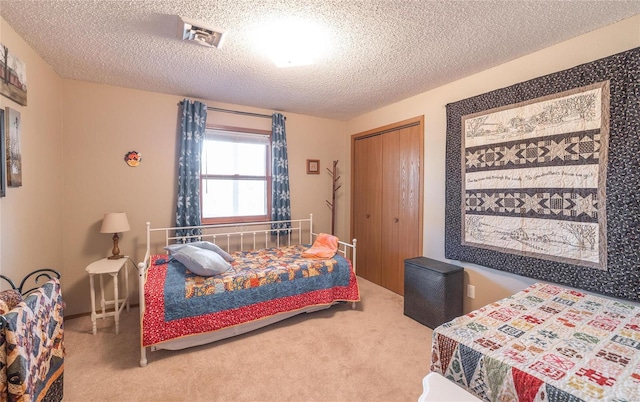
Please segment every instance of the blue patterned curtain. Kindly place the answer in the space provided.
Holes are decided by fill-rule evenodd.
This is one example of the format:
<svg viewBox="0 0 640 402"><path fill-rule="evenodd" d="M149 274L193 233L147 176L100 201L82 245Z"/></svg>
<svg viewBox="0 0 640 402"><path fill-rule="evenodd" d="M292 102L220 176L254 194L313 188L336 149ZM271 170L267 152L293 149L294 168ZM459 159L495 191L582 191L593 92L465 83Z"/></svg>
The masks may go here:
<svg viewBox="0 0 640 402"><path fill-rule="evenodd" d="M272 117L272 204L271 219L277 221L290 220L291 218L289 177L285 122L285 117L279 113L275 113ZM281 229L290 228L290 223L273 224L271 229ZM282 234L287 233L283 230Z"/></svg>
<svg viewBox="0 0 640 402"><path fill-rule="evenodd" d="M176 226L201 226L200 189L201 154L205 131L207 112L206 105L197 101L193 102L186 99L182 103L182 116L180 134L180 141L181 147L178 163L179 167L178 176L178 192L176 214ZM193 229L189 230L176 230L176 236L200 235L200 229Z"/></svg>

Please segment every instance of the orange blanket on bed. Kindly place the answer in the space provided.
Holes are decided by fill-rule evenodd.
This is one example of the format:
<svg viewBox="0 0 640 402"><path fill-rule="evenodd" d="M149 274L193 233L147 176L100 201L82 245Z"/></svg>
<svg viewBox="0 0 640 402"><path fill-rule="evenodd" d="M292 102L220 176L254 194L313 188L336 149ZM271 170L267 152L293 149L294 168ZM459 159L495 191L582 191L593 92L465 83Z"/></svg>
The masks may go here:
<svg viewBox="0 0 640 402"><path fill-rule="evenodd" d="M302 256L306 258L329 258L333 257L336 253L338 248L338 237L324 233L320 233L317 237L313 244L311 248L302 253Z"/></svg>

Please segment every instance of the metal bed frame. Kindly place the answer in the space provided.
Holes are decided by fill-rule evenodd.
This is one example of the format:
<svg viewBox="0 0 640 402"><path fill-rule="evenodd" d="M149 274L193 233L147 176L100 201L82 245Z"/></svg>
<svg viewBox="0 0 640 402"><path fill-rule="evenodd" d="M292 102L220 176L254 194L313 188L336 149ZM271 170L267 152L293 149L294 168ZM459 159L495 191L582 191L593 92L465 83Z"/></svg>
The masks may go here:
<svg viewBox="0 0 640 402"><path fill-rule="evenodd" d="M144 287L153 247L158 248L158 243L152 243L151 237L153 233L164 233L164 241L160 244L162 248L170 244L194 240L205 240L214 243L229 252L262 248L289 246L297 244L303 244L305 239L312 245L314 237L318 234L313 232L313 214L309 214L309 218L282 221L255 222L232 224L224 224L181 227L151 228L151 223L146 221L146 234L147 246L144 260L138 264L140 318L141 334L145 309ZM210 332L175 339L162 342L149 347L151 351L163 349L172 350L177 350L209 343L235 336L258 329L302 313L309 313L331 307L326 305L320 306L311 306L295 311L281 313L255 321ZM338 253L351 260L354 273L356 272L356 238L350 243L338 241ZM193 229L199 230L202 234L196 234L183 236L177 235L176 230ZM141 344L141 353L140 366L147 366L146 348ZM355 309L356 305L354 301L351 307ZM282 228L283 224L290 227Z"/></svg>

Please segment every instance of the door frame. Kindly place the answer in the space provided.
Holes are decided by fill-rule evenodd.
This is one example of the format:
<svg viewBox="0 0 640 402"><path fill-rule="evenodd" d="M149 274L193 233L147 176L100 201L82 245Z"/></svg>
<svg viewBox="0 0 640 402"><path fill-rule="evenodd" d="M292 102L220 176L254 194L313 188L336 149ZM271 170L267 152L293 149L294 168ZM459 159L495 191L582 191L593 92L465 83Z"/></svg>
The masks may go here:
<svg viewBox="0 0 640 402"><path fill-rule="evenodd" d="M357 140L380 135L407 127L420 126L419 173L419 221L418 225L419 237L419 251L421 256L423 252L423 233L424 211L424 115L419 116L373 129L351 135L350 148L351 161L350 166L351 171L350 200L350 238L354 239L354 227L355 223L354 204L355 182L355 141Z"/></svg>

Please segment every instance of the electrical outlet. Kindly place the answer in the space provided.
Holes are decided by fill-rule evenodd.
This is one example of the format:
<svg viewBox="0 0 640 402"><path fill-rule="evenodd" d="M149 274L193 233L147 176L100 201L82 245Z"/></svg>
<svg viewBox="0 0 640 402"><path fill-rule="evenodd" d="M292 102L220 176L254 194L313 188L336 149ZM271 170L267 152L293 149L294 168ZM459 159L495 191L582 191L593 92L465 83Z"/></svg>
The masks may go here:
<svg viewBox="0 0 640 402"><path fill-rule="evenodd" d="M474 299L475 297L475 286L468 284L467 287L467 297Z"/></svg>

